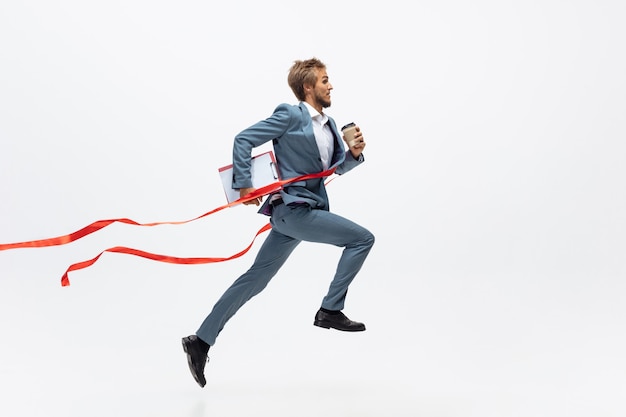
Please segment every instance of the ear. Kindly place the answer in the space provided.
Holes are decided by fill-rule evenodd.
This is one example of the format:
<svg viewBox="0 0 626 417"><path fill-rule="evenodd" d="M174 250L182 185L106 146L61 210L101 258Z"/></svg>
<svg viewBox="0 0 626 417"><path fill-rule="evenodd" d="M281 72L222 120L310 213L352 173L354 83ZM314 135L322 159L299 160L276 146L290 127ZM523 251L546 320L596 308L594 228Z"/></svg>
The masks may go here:
<svg viewBox="0 0 626 417"><path fill-rule="evenodd" d="M307 84L303 84L303 89L304 95L305 97L309 97L313 94L314 88L313 86Z"/></svg>

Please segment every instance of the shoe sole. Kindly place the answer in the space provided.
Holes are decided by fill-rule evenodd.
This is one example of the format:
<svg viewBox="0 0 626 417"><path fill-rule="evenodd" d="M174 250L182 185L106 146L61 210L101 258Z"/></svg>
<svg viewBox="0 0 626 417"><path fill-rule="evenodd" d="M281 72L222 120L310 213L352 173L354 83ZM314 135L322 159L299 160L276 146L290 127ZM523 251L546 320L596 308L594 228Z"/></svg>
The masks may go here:
<svg viewBox="0 0 626 417"><path fill-rule="evenodd" d="M188 347L189 343L188 338L184 337L186 338L182 338L182 344L184 351L186 354L189 368L192 375L194 379L198 384L201 387L205 387L206 383L203 384L199 379L194 370L193 363L191 358L191 354L188 351ZM208 361L208 355L207 357L207 363Z"/></svg>
<svg viewBox="0 0 626 417"><path fill-rule="evenodd" d="M355 332L366 331L365 326L364 328L352 329L339 328L334 326L328 322L319 320L315 320L313 324L318 327L328 329L332 328L336 330L343 331L351 332Z"/></svg>

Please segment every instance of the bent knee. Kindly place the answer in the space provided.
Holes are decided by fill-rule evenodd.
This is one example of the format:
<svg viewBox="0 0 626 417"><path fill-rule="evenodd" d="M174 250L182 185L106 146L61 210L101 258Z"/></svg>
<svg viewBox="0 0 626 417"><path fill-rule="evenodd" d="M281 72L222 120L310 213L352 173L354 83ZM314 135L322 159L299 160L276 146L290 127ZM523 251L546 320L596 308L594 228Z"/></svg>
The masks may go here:
<svg viewBox="0 0 626 417"><path fill-rule="evenodd" d="M364 237L363 241L366 246L371 247L375 242L375 237L371 232L367 231L366 235Z"/></svg>

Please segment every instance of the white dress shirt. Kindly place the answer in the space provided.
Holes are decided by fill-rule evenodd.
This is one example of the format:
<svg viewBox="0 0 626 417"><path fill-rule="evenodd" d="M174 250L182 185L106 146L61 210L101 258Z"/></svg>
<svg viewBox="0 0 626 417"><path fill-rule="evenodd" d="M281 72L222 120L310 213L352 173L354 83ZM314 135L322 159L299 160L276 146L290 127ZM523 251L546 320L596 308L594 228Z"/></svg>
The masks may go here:
<svg viewBox="0 0 626 417"><path fill-rule="evenodd" d="M308 103L304 102L312 118L312 122L314 134L321 158L324 170L329 168L334 148L334 139L330 128L327 123L329 118L325 114L321 114Z"/></svg>

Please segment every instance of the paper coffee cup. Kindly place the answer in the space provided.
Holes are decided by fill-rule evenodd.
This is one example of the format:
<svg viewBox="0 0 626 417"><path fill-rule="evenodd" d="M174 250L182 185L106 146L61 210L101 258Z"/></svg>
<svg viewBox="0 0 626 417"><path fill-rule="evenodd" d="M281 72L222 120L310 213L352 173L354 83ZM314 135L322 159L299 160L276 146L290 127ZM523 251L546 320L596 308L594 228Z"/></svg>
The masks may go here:
<svg viewBox="0 0 626 417"><path fill-rule="evenodd" d="M347 142L349 147L351 148L355 145L355 141L356 127L355 123L350 123L342 127L342 132L344 136L345 141Z"/></svg>

